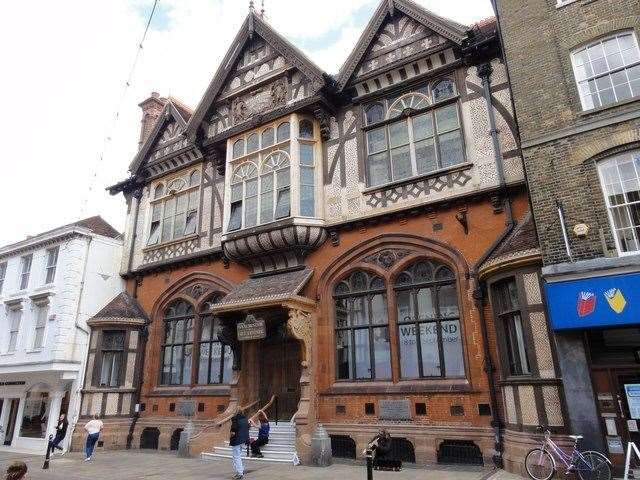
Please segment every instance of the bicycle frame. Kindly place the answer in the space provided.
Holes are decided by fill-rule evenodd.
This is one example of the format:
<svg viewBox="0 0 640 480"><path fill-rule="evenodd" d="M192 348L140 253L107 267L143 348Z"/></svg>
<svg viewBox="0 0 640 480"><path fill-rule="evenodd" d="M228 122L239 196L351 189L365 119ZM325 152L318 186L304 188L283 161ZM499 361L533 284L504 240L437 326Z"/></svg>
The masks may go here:
<svg viewBox="0 0 640 480"><path fill-rule="evenodd" d="M567 469L573 469L590 471L594 469L585 458L580 451L577 450L577 440L574 444L572 453L569 455L564 451L552 440L548 434L545 434L545 439L541 447L543 451L547 451L555 458L559 458ZM579 459L583 467L576 464Z"/></svg>

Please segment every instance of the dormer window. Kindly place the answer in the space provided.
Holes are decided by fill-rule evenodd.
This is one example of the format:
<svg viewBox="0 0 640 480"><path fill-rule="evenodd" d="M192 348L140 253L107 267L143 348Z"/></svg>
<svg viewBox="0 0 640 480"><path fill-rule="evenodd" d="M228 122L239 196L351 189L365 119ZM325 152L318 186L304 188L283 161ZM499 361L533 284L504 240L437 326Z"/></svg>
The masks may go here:
<svg viewBox="0 0 640 480"><path fill-rule="evenodd" d="M198 217L201 176L200 170L194 170L183 176L169 181L165 189L164 183L157 184L153 190L153 199L151 203L151 218L147 245L154 245L179 239L196 233Z"/></svg>
<svg viewBox="0 0 640 480"><path fill-rule="evenodd" d="M465 162L464 142L454 80L445 78L398 97L381 100L365 107L365 129L367 153L367 186L377 186L426 174Z"/></svg>
<svg viewBox="0 0 640 480"><path fill-rule="evenodd" d="M316 187L319 183L316 178L318 174L316 167L318 140L318 131L312 119L293 114L287 121L279 121L229 141L230 154L228 159L232 167L228 190L227 231L233 231L265 224L293 216L315 217Z"/></svg>

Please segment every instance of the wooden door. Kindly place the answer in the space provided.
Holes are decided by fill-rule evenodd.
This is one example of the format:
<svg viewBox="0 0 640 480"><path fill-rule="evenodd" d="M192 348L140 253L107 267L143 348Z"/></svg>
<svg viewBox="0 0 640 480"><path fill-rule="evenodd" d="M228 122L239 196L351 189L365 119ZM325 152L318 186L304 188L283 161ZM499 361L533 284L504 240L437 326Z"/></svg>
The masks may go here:
<svg viewBox="0 0 640 480"><path fill-rule="evenodd" d="M266 340L261 344L260 359L260 402L262 406L268 402L272 395L277 395L277 410L275 404L269 409L268 414L270 418L280 420L290 420L297 409L300 397L300 377L301 373L300 356L300 346L298 340L286 339Z"/></svg>
<svg viewBox="0 0 640 480"><path fill-rule="evenodd" d="M11 399L11 403L10 407L8 423L6 428L4 445L11 445L14 434L17 418L18 409L19 405L19 398Z"/></svg>

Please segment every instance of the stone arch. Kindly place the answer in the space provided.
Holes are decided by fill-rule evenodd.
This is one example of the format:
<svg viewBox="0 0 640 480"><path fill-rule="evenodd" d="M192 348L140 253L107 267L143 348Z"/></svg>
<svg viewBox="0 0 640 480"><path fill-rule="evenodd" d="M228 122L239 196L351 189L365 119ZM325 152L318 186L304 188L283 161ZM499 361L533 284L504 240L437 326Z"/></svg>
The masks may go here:
<svg viewBox="0 0 640 480"><path fill-rule="evenodd" d="M160 430L156 427L147 427L143 429L140 438L140 449L152 449L156 450L159 448L159 444Z"/></svg>
<svg viewBox="0 0 640 480"><path fill-rule="evenodd" d="M594 26L585 29L580 32L575 33L567 37L561 41L562 46L572 50L586 43L597 40L602 37L615 34L620 31L634 29L637 31L640 26L640 16L635 15L621 18L615 18L607 21L601 22Z"/></svg>
<svg viewBox="0 0 640 480"><path fill-rule="evenodd" d="M572 164L583 166L602 159L609 156L639 147L640 139L640 129L630 129L602 137L598 142L591 142L573 151L572 160Z"/></svg>

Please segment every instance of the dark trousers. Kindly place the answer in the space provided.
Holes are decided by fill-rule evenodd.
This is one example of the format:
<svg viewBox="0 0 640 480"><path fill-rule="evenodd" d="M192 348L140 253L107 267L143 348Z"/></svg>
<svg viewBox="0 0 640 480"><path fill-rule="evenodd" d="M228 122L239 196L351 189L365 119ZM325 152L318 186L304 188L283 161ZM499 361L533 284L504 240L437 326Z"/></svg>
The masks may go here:
<svg viewBox="0 0 640 480"><path fill-rule="evenodd" d="M96 434L91 434L87 436L87 438L85 448L85 452L86 458L88 458L92 456L95 446L98 440L100 434L98 433L94 433Z"/></svg>
<svg viewBox="0 0 640 480"><path fill-rule="evenodd" d="M251 451L253 455L257 455L261 454L260 448L268 443L268 437L257 437L259 438L251 442L250 447L251 445Z"/></svg>
<svg viewBox="0 0 640 480"><path fill-rule="evenodd" d="M59 447L60 442L64 439L65 435L59 431L51 441L50 443L51 447L51 450L56 449L63 450L63 449L60 445Z"/></svg>

